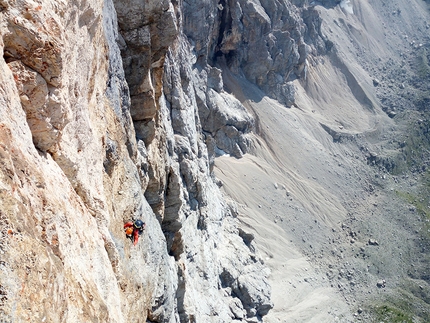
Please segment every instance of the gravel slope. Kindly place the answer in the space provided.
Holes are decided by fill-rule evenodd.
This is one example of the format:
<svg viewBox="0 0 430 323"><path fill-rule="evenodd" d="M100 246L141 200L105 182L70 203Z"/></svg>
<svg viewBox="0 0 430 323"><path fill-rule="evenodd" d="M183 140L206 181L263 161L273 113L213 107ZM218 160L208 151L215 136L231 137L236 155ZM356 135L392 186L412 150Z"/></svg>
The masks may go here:
<svg viewBox="0 0 430 323"><path fill-rule="evenodd" d="M325 33L334 43L334 49L330 55L323 57L314 57L310 63L306 81L296 82L296 105L289 109L266 97L259 90L243 80L223 72L224 84L255 116L258 124L252 152L239 160L225 155L217 158L215 164L215 175L222 181L224 192L238 204L239 216L245 231L254 233L256 246L271 271L274 308L265 318L265 322L337 322L372 321L369 310L371 304L376 306L391 297L419 303L421 313L429 312L429 304L420 301L428 296L404 296L405 286L411 284L426 291L429 283L410 272L425 270L420 259L427 253L419 243L423 218L395 191L412 189L417 186L417 178L391 175L385 169L371 166L372 156L389 152L395 139L404 134L406 119L390 118L389 111L401 111L402 107L388 106L383 97L399 97L397 78L388 73L387 65L399 69L406 54L414 57L414 48L409 41L413 38L424 42L427 12L422 1L403 2L399 1L351 1L354 11L352 15L338 7L330 10L320 8ZM412 77L414 72L408 67L404 71ZM417 315L416 322L424 322Z"/></svg>

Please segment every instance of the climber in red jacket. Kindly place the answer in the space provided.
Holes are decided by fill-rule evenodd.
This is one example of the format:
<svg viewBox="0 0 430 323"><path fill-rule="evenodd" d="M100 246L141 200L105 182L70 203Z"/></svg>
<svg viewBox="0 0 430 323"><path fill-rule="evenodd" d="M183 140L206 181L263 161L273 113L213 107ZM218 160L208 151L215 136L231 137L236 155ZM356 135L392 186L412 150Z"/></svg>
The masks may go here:
<svg viewBox="0 0 430 323"><path fill-rule="evenodd" d="M143 232L143 229L144 231L146 225L143 221L139 219L140 220L126 222L124 225L126 235L129 238L133 241L133 245L136 245L138 241L139 237Z"/></svg>

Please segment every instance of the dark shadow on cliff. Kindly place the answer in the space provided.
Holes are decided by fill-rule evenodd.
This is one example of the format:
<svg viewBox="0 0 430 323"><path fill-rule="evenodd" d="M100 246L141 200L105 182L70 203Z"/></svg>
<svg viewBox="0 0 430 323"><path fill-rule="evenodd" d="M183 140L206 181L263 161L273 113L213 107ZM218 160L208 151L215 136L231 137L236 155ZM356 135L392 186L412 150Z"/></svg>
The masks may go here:
<svg viewBox="0 0 430 323"><path fill-rule="evenodd" d="M321 5L328 9L331 9L335 7L340 4L341 0L323 0L319 1L312 1L316 4L314 5ZM294 1L302 4L303 4L304 1L302 0L297 0L299 1Z"/></svg>
<svg viewBox="0 0 430 323"><path fill-rule="evenodd" d="M238 75L232 72L229 67L224 56L218 57L216 66L222 70L223 87L225 91L234 96L242 103L247 100L251 100L255 102L259 102L267 95L256 85L248 81L244 75Z"/></svg>

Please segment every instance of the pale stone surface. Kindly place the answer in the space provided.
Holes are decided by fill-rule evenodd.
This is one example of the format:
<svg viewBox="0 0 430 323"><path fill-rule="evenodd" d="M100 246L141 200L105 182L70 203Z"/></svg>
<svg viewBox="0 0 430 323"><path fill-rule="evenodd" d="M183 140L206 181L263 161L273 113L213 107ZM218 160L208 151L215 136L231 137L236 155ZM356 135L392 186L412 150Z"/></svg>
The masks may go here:
<svg viewBox="0 0 430 323"><path fill-rule="evenodd" d="M142 189L147 183L145 148L138 150L129 112L129 95L116 42L116 17L111 3L106 0L104 22L102 18L103 1L83 3L79 8L63 3L45 1L40 5L32 2L2 7L2 49L7 62L1 61L1 77L2 151L8 166L2 167L2 174L17 173L9 180L2 176L2 240L6 262L1 272L6 297L1 308L2 319L15 321L84 322L95 320L106 322L144 321L149 317L168 322L175 322L175 295L177 276L175 266L165 247L165 239L158 223L144 197ZM122 227L125 221L138 217L144 219L151 234L144 234L139 245L134 248L125 238ZM135 306L143 310L136 313ZM30 55L30 48L36 55Z"/></svg>
<svg viewBox="0 0 430 323"><path fill-rule="evenodd" d="M48 103L48 96L49 92L47 84L44 78L38 73L25 65L20 60L10 61L8 65L13 73L18 90L22 106L26 114L27 121L32 132L33 137L33 141L36 147L44 151L53 150L60 136L60 131L64 122L64 117L61 112L61 104L52 105L52 100L55 95L51 95L51 102ZM53 107L60 109L55 113L50 113Z"/></svg>
<svg viewBox="0 0 430 323"><path fill-rule="evenodd" d="M2 121L1 132L2 153L1 182L2 187L1 198L2 219L1 223L3 260L1 271L1 279L6 298L2 300L1 317L7 321L23 321L70 322L83 321L93 318L100 318L107 322L123 322L119 289L110 263L105 250L102 235L96 228L98 224L88 211L62 171L49 155L38 154L32 142L31 133L25 117L11 71L3 60L1 64L1 90L3 94L0 113Z"/></svg>

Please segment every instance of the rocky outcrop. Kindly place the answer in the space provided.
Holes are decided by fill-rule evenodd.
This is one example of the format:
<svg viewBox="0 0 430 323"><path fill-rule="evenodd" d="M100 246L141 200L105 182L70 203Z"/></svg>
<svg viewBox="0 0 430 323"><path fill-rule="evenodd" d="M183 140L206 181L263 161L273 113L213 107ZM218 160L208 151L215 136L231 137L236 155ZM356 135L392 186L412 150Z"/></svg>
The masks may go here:
<svg viewBox="0 0 430 323"><path fill-rule="evenodd" d="M265 91L268 95L289 106L294 103L294 88L291 82L295 79L306 77L308 58L309 53L318 54L325 53L330 45L321 32L321 20L317 11L313 6L308 6L308 1L295 1L294 5L290 2L240 0L242 1L220 1L217 6L209 1L188 1L183 4L184 20L184 32L187 36L196 55L197 63L208 62L213 66L225 62L229 68L239 74L243 73L249 81L256 84ZM204 28L198 28L195 24L199 21L204 21Z"/></svg>
<svg viewBox="0 0 430 323"><path fill-rule="evenodd" d="M61 41L64 35L59 29L55 16L49 18L45 16L40 5L30 4L19 9L17 13L11 14L10 4L5 2L2 12L7 23L3 39L3 56L13 74L17 87L22 106L26 113L27 121L32 132L34 144L43 151L56 151L59 147L55 147L61 136L61 132L70 119L62 97L63 93L58 89L63 71L63 62Z"/></svg>
<svg viewBox="0 0 430 323"><path fill-rule="evenodd" d="M180 37L167 56L164 80L165 101L161 101L161 113L168 119L163 123L171 126L166 128L170 162L168 181L165 195L166 207L162 225L172 254L177 261L179 278L178 299L178 310L181 321L205 322L215 318L218 322L229 322L237 316L242 319L261 317L271 306L266 274L262 271L263 266L253 252L247 247L239 236L236 222L213 181L210 174L208 149L204 143L204 131L213 131L205 137L213 138L217 145L234 142L235 137L218 141L216 134L222 132L229 122L231 127L242 130L242 135L237 134L237 139L243 138L243 132L249 132L252 125L252 119L239 102L223 91L219 85L220 79L212 86L218 89L220 98L224 97L227 102L237 102L228 112L225 103L210 111L204 122L200 122L202 105L209 102L211 93L217 93L204 76L213 73L209 65L203 71L193 67L192 62L189 58L189 44L185 38ZM233 271L232 280L224 281L224 271ZM203 98L199 105L196 94L198 88ZM243 304L238 308L230 309L231 302ZM248 280L240 283L240 276L247 274ZM253 286L263 292L258 294ZM204 278L203 288L202 281L196 277Z"/></svg>
<svg viewBox="0 0 430 323"><path fill-rule="evenodd" d="M154 137L155 125L151 120L156 116L158 101L161 95L161 78L166 50L173 42L178 33L173 4L169 1L114 1L118 17L119 33L118 41L123 59L124 70L130 90L131 104L131 115L135 123L138 137L148 145ZM145 128L152 128L151 131Z"/></svg>

